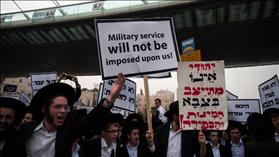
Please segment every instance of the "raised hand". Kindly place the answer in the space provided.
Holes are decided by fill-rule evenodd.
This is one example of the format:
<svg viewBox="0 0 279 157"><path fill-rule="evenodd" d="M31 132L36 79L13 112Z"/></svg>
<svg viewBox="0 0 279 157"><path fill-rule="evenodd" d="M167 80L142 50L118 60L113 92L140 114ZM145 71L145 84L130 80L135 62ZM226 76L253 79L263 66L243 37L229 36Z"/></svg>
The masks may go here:
<svg viewBox="0 0 279 157"><path fill-rule="evenodd" d="M206 138L203 132L202 131L201 129L199 132L198 138L198 142L201 144L205 144Z"/></svg>
<svg viewBox="0 0 279 157"><path fill-rule="evenodd" d="M119 73L117 78L115 82L113 83L110 94L108 95L104 104L104 107L111 107L110 105L113 103L120 93L125 83L125 78L123 74L121 73Z"/></svg>
<svg viewBox="0 0 279 157"><path fill-rule="evenodd" d="M203 130L200 130L198 136L198 141L200 145L200 157L205 157L206 153L206 143L205 145L206 138L203 132L201 131Z"/></svg>

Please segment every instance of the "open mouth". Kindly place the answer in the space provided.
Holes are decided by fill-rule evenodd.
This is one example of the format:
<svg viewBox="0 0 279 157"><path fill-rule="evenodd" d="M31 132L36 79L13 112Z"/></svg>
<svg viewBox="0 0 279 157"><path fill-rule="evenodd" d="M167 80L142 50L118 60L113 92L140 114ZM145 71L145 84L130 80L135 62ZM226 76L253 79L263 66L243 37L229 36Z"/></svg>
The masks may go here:
<svg viewBox="0 0 279 157"><path fill-rule="evenodd" d="M63 122L65 119L65 117L63 116L57 116L58 123L59 122Z"/></svg>
<svg viewBox="0 0 279 157"><path fill-rule="evenodd" d="M7 126L8 125L4 123L0 123L0 128L6 128Z"/></svg>

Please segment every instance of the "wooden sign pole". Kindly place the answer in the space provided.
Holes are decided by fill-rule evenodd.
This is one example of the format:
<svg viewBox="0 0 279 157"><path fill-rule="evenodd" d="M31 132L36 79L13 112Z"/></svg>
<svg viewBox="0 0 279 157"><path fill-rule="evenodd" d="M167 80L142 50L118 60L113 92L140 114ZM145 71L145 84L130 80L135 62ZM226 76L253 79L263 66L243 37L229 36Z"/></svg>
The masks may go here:
<svg viewBox="0 0 279 157"><path fill-rule="evenodd" d="M148 81L148 77L146 76L144 76L144 80L145 96L146 108L147 112L147 116L148 130L153 130L152 127L152 118L150 104L150 99L149 90Z"/></svg>

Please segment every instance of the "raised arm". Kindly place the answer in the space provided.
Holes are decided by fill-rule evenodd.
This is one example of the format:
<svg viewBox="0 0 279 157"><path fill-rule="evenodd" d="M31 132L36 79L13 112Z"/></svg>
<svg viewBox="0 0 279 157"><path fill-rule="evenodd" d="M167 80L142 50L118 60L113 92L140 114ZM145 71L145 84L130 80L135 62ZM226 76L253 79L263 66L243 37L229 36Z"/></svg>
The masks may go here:
<svg viewBox="0 0 279 157"><path fill-rule="evenodd" d="M121 73L120 73L115 81L112 86L111 92L107 97L106 99L102 99L100 103L91 111L85 117L74 122L72 122L72 126L71 132L73 133L74 137L74 139L76 139L81 136L90 133L90 130L100 131L101 127L104 122L104 119L106 115L110 113L110 109L113 105L113 103L118 96L123 87L125 82L125 78L123 74Z"/></svg>
<svg viewBox="0 0 279 157"><path fill-rule="evenodd" d="M206 153L206 146L205 142L206 138L203 132L202 131L201 129L199 132L198 139L198 141L200 145L200 157L205 157Z"/></svg>
<svg viewBox="0 0 279 157"><path fill-rule="evenodd" d="M111 108L113 103L120 93L120 92L122 89L125 83L125 78L123 74L121 73L119 73L117 78L113 85L112 86L111 92L110 93L105 100L104 102L103 100L102 106L106 108Z"/></svg>

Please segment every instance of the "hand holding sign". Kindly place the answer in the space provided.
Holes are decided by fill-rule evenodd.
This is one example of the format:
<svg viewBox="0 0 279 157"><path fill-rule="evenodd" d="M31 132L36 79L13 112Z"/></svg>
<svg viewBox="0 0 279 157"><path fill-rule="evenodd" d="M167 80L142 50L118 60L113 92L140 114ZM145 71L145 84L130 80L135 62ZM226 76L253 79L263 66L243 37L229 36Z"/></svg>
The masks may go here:
<svg viewBox="0 0 279 157"><path fill-rule="evenodd" d="M205 157L206 153L206 143L205 145L206 138L203 132L202 131L201 129L199 132L198 139L198 141L200 145L200 157Z"/></svg>
<svg viewBox="0 0 279 157"><path fill-rule="evenodd" d="M198 142L200 143L200 145L206 144L205 143L206 138L203 132L202 131L201 129L199 132L198 138Z"/></svg>
<svg viewBox="0 0 279 157"><path fill-rule="evenodd" d="M121 73L119 73L117 78L115 82L113 83L110 94L107 97L103 107L111 108L110 107L110 106L115 100L117 98L125 83L125 78L123 74Z"/></svg>

